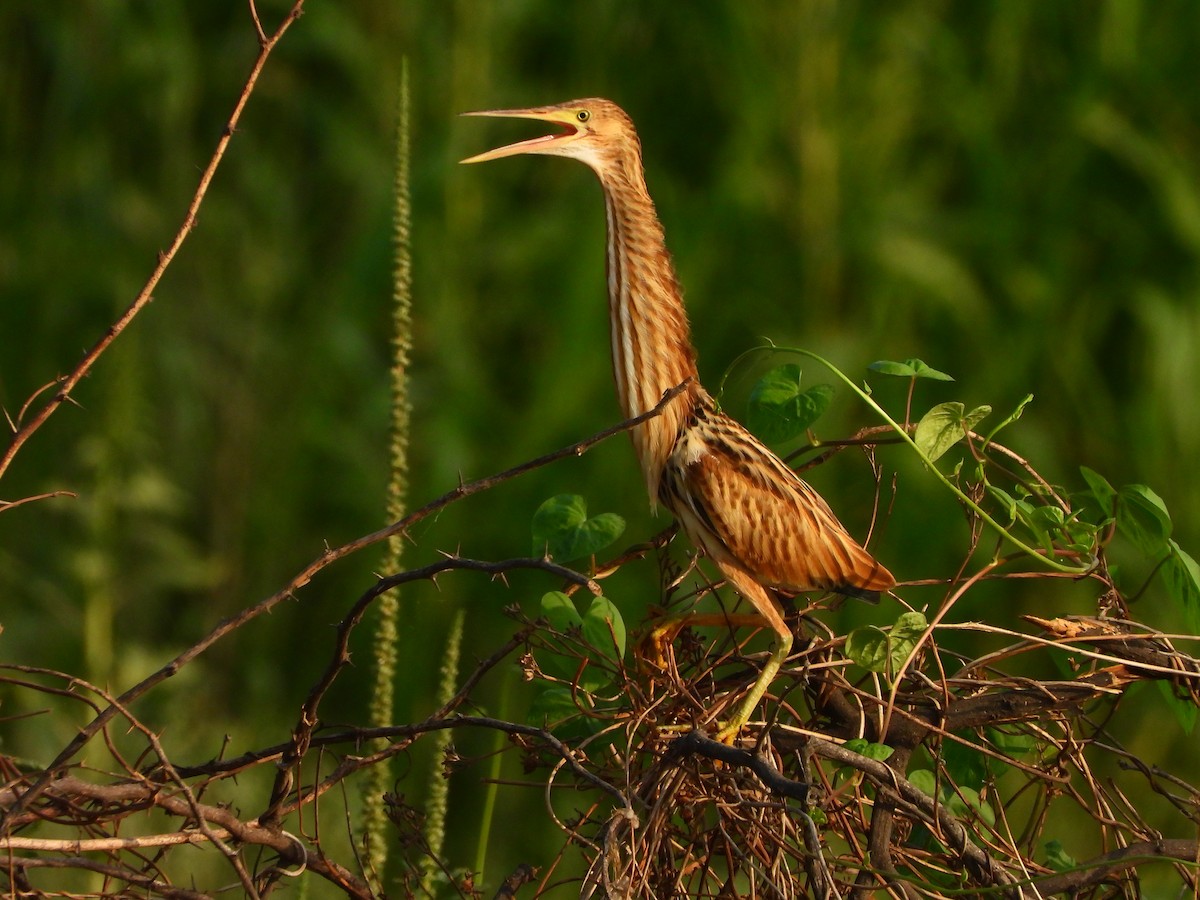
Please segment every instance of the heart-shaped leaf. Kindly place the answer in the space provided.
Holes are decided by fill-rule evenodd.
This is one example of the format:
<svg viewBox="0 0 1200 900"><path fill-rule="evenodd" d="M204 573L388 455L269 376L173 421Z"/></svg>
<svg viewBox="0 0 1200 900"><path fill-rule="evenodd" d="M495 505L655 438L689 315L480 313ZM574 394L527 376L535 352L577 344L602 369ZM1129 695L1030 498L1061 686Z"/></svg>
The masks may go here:
<svg viewBox="0 0 1200 900"><path fill-rule="evenodd" d="M540 602L541 614L547 621L552 631L558 634L567 635L582 629L583 621L570 597L561 592L553 591L543 595ZM560 640L555 640L550 643L554 649L537 653L538 663L549 673L559 678L568 679L574 678L579 668L579 660L577 656L570 655L562 648Z"/></svg>
<svg viewBox="0 0 1200 900"><path fill-rule="evenodd" d="M869 365L867 369L882 374L900 377L917 378L923 378L942 381L955 381L953 377L929 366L921 360L916 358L911 358L902 362L887 360L879 360Z"/></svg>
<svg viewBox="0 0 1200 900"><path fill-rule="evenodd" d="M875 626L865 626L854 629L847 637L845 651L848 658L867 670L882 673L887 670L889 645L887 633Z"/></svg>
<svg viewBox="0 0 1200 900"><path fill-rule="evenodd" d="M623 658L626 645L626 631L621 614L614 604L603 596L595 596L582 619L582 632L587 644L616 662Z"/></svg>
<svg viewBox="0 0 1200 900"><path fill-rule="evenodd" d="M801 389L802 370L796 364L786 364L768 371L753 388L750 395L747 422L751 430L768 443L784 442L800 436L829 408L834 392L833 387L827 384L818 384L806 390Z"/></svg>
<svg viewBox="0 0 1200 900"><path fill-rule="evenodd" d="M1101 474L1085 466L1081 466L1080 471L1098 507L1105 516L1111 516L1114 511L1114 505L1117 492Z"/></svg>
<svg viewBox="0 0 1200 900"><path fill-rule="evenodd" d="M927 619L921 612L912 611L901 614L889 631L889 661L891 673L896 673L912 651L918 641L927 629Z"/></svg>
<svg viewBox="0 0 1200 900"><path fill-rule="evenodd" d="M593 555L616 540L625 529L624 518L612 513L604 513L588 518L585 500L579 495L561 494L546 500L534 514L532 524L532 551L534 555L546 555L558 562L563 563Z"/></svg>
<svg viewBox="0 0 1200 900"><path fill-rule="evenodd" d="M845 742L844 748L868 758L881 761L885 760L895 753L893 748L883 744L869 742L865 739L857 738Z"/></svg>
<svg viewBox="0 0 1200 900"><path fill-rule="evenodd" d="M963 439L967 431L971 430L985 417L991 412L991 406L981 405L966 413L964 403L952 401L936 405L923 416L916 429L914 439L918 447L930 461L935 461L951 448L954 444Z"/></svg>

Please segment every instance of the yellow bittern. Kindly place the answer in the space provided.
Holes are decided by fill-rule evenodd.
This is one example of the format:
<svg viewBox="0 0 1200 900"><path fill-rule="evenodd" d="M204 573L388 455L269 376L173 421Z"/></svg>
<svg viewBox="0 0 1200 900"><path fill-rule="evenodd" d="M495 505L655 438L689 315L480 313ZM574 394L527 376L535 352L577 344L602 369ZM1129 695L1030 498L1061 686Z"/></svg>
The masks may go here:
<svg viewBox="0 0 1200 900"><path fill-rule="evenodd" d="M570 157L586 163L597 174L604 193L607 222L607 263L613 368L619 404L629 419L652 410L670 389L687 382L687 386L659 413L631 431L653 508L659 501L673 513L694 545L710 558L731 585L751 603L778 635L777 645L745 700L722 731L723 738L734 736L751 716L790 651L793 639L778 598L818 589L871 599L894 586L894 577L850 536L822 498L785 463L735 420L721 412L699 381L682 294L644 176L640 142L631 118L613 102L596 98L543 107L473 112L466 115L534 119L559 126L557 133L504 146L463 160L470 164L524 153Z"/></svg>

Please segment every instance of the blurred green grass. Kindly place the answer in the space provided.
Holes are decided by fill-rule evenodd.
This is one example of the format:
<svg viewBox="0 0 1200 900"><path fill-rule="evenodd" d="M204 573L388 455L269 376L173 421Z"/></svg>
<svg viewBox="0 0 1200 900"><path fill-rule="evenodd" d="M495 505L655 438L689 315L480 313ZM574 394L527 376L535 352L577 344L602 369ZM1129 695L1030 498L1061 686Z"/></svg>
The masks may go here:
<svg viewBox="0 0 1200 900"><path fill-rule="evenodd" d="M606 95L623 104L640 126L649 180L683 281L707 383L761 337L814 349L853 373L875 359L919 356L959 379L924 396L1009 409L1030 391L1036 399L1009 438L1051 481L1081 488L1077 465L1156 488L1173 512L1179 543L1195 552L1200 532L1194 460L1200 452L1200 93L1200 7L1183 1L1088 4L942 2L664 5L519 3L311 4L270 63L189 241L144 314L20 457L3 484L4 499L65 487L80 494L0 515L0 655L69 670L85 652L91 677L121 688L231 613L270 593L322 548L374 529L384 510L387 436L391 144L400 52L412 57L416 307L412 505L617 421L609 373L600 194L590 174L574 163L524 159L461 170L459 158L527 132L455 116L459 111ZM0 7L0 155L0 404L14 414L33 390L67 371L134 295L176 228L256 49L244 4L84 3L51 7L17 3ZM277 740L332 642L332 622L369 582L376 559L358 558L329 573L291 605L199 662L205 677L176 687L248 744ZM570 490L628 518L633 541L655 531L629 446L616 442L451 509L419 534L414 566L441 548L489 558L527 552L527 519L545 497ZM466 660L486 654L511 627L500 606L536 602L545 584L521 577L510 592L462 576L411 592L398 715L424 713L451 609L468 606ZM882 532L877 552L903 578L947 571L967 542L953 503L906 468L897 520ZM990 589L980 614L1009 626L1019 613L1086 613L1087 595L1066 606L1018 586ZM865 468L842 459L812 477L849 521L869 495ZM451 854L468 860L476 782L463 778L451 822ZM657 576L649 562L608 587L617 603L638 611L652 598ZM365 671L339 686L334 707L345 722L364 717ZM1150 591L1136 609L1152 625L1175 624ZM868 421L842 392L833 419L851 429ZM1127 709L1118 723L1136 749L1142 719ZM45 735L22 753L48 754L63 735ZM519 834L504 834L513 860L530 856ZM268 21L286 5L262 3ZM1189 760L1183 739L1168 755Z"/></svg>

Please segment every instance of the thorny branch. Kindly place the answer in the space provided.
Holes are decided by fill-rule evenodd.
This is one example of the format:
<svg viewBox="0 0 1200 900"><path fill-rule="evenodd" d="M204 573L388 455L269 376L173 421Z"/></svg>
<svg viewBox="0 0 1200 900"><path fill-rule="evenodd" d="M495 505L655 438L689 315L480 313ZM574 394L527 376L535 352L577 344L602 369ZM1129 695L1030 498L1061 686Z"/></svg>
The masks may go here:
<svg viewBox="0 0 1200 900"><path fill-rule="evenodd" d="M73 676L27 667L0 667L0 685L86 705L92 720L50 765L34 769L0 757L3 872L20 891L51 870L82 868L161 897L204 895L173 884L161 861L180 846L222 848L246 896L263 896L287 875L321 877L349 897L371 897L370 878L358 856L339 860L316 815L362 772L411 748L435 730L489 729L507 733L527 772L544 772L549 792L560 769L574 788L598 798L575 819L553 818L591 863L584 894L601 889L614 896L717 896L735 873L774 897L943 896L941 881L1008 898L1053 890L1105 891L1135 876L1147 859L1174 860L1186 882L1196 847L1191 839L1165 838L1148 828L1118 790L1095 778L1088 754L1115 753L1090 715L1120 703L1130 685L1155 679L1196 700L1200 663L1174 646L1181 639L1129 621L1092 617L1029 618L1034 634L977 623L935 623L890 683L853 675L844 638L807 612L796 621L802 637L757 725L735 746L718 745L690 727L707 720L754 677L755 666L735 628L718 629L715 638L685 628L664 660L613 661L605 650L542 622L524 624L471 672L451 701L422 720L380 729L322 724L321 703L348 665L351 636L374 599L397 586L454 572L497 580L522 568L598 595L597 579L545 559L472 560L448 554L430 564L380 577L346 608L320 676L305 692L291 737L267 747L187 765L171 758L153 728L135 718L130 703L299 588L326 566L407 527L422 517L546 462L581 452L635 420L504 473L460 486L386 529L323 554L282 590L224 622L154 675L116 697ZM1054 873L1039 859L1036 826L999 826L1005 788L988 767L1003 762L1017 793L1066 797L1093 815L1102 840L1115 847L1067 872ZM580 663L568 691L577 712L563 722L527 723L473 714L474 692L496 668L519 654L528 679L549 690L564 684L542 672L556 654ZM690 590L668 555L668 531L595 567L605 575L656 552L665 570L666 603L701 602L716 589L701 578ZM1036 680L1009 674L1015 661L1051 653L1069 654L1076 668L1072 678ZM235 806L205 797L262 766L276 775L263 798L239 788ZM1005 642L974 660L941 648L942 637L966 631ZM95 738L103 738L114 772L92 772L76 761ZM980 761L984 780L966 784L946 752L960 747ZM1169 778L1125 754L1129 774L1162 794ZM1170 774L1181 814L1195 807L1200 792ZM148 830L136 816L151 809L179 823ZM139 736L145 748L132 756L120 749L116 730ZM397 828L408 828L403 800L393 798ZM32 831L51 825L77 829L69 836ZM610 749L598 754L594 727L609 738ZM974 585L990 565L958 580ZM551 891L550 865L536 892ZM270 851L251 866L249 848ZM869 746L888 748L886 758L867 754ZM1065 582L1042 574L1044 587ZM363 754L380 737L387 746ZM1010 572L1023 585L1030 572Z"/></svg>
<svg viewBox="0 0 1200 900"><path fill-rule="evenodd" d="M185 213L183 221L167 249L159 253L157 262L147 281L131 304L86 353L71 373L57 380L56 389L50 399L25 421L24 409L13 426L13 436L8 446L0 455L0 479L4 475L23 446L70 397L72 392L114 341L121 335L134 319L152 300L154 290L195 226L198 213L216 173L222 162L245 108L270 55L291 25L302 13L304 0L296 0L273 34L267 38L252 2L251 9L255 26L260 39L260 50L220 137L215 150L200 178L197 188Z"/></svg>
<svg viewBox="0 0 1200 900"><path fill-rule="evenodd" d="M391 525L336 548L327 549L288 582L285 587L256 604L221 622L206 636L152 674L120 695L119 702L128 705L201 655L219 641L252 620L268 612L285 599L291 598L319 572L338 561L398 534L405 534L414 525L452 503L481 492L537 468L566 457L581 455L599 443L661 413L667 404L682 391L685 384L666 392L661 402L646 413L599 432L591 437L489 477L462 484ZM110 706L84 727L47 768L47 773L59 771L113 719L117 712L116 706ZM50 778L49 773L32 786L29 793L23 796L21 804L33 798ZM0 817L0 832L4 830L10 812Z"/></svg>
<svg viewBox="0 0 1200 900"><path fill-rule="evenodd" d="M46 874L71 869L103 877L103 896L210 897L217 890L180 877L170 860L179 847L217 847L243 896L264 897L284 878L316 875L350 898L372 898L370 863L322 830L319 813L338 796L347 820L354 777L440 730L486 729L506 734L527 773L543 779L549 817L565 831L561 852L549 865L520 865L495 894L510 898L541 875L538 896L555 891L554 874L571 847L589 864L582 895L716 897L742 890L769 897L963 896L1133 895L1140 867L1150 861L1173 865L1185 890L1196 893L1197 840L1165 836L1148 825L1128 797L1144 790L1166 798L1186 833L1194 833L1200 792L1184 778L1132 755L1107 737L1106 724L1133 684L1158 680L1183 702L1200 705L1200 664L1175 644L1197 640L1102 614L1129 607L1108 574L1102 536L1088 583L1100 589L1096 616L1027 618L1036 635L944 618L958 600L985 580L1021 579L1050 595L1062 581L1052 573L1001 569L1002 559L978 564L979 521L967 516L973 539L957 574L909 583L909 592L940 584L948 591L924 634L888 678L857 670L846 655L846 638L808 614L797 619L803 637L763 709L764 717L734 747L709 740L691 725L713 719L752 678L758 663L733 621L714 635L685 628L664 660L612 658L612 646L590 646L582 634L526 621L470 672L453 699L420 721L373 729L322 722L321 705L348 666L351 637L374 599L400 585L454 571L497 578L522 568L599 595L598 580L653 553L663 570L663 604L703 603L717 588L669 555L670 529L584 574L545 559L472 560L455 555L380 578L347 606L320 677L299 694L292 734L267 746L186 765L171 757L156 728L135 716L132 705L213 647L299 592L332 564L411 529L447 506L591 447L658 414L686 385L679 385L646 414L496 475L461 484L395 523L316 556L278 591L223 621L148 677L116 696L71 674L20 666L0 666L0 685L54 715L87 722L48 765L0 756L0 873L13 897L38 894ZM34 392L8 424L13 437L0 457L0 476L144 307L188 236L268 57L304 7L298 0L270 35L253 0L247 2L260 50L177 232L133 302L69 373ZM543 692L566 691L572 710L551 721L523 722L476 714L476 691L498 667L517 656L527 679ZM1072 805L1102 853L1061 871L1051 870L1042 847L1050 802ZM1071 501L1016 452L969 432L963 435L975 463L1002 473L1069 516ZM882 474L872 454L889 440L887 429L866 429L846 442L829 442L809 466L856 445L866 451L881 494ZM420 813L389 794L398 842L409 840ZM973 659L948 649L963 632L1001 643ZM552 804L557 781L570 782L576 815L564 819ZM1066 658L1070 676L1035 679L1017 674ZM545 674L555 656L576 664L574 679ZM1101 759L1116 761L1125 780L1095 774ZM481 893L469 875L451 886L461 897ZM0 512L65 492L0 502ZM12 729L38 722L33 714L3 720ZM447 771L473 764L451 753ZM454 879L455 866L438 859L441 872Z"/></svg>

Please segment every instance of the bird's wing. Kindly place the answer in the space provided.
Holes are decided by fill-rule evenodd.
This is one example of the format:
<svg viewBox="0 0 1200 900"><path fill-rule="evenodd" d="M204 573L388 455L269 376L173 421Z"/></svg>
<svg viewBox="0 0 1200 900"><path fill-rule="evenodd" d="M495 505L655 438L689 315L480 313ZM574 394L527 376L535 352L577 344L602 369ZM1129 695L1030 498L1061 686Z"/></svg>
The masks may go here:
<svg viewBox="0 0 1200 900"><path fill-rule="evenodd" d="M848 534L824 500L783 462L737 422L711 409L700 414L680 436L664 473L662 500L680 519L690 538L717 561L733 561L762 584L789 593L820 589L867 596L891 588L895 583L893 576Z"/></svg>

